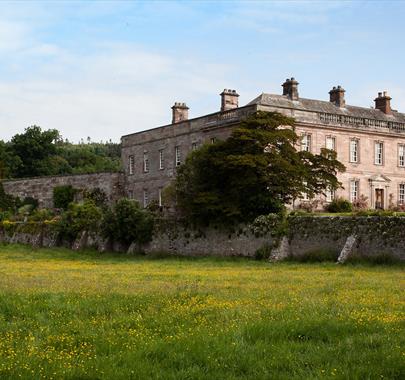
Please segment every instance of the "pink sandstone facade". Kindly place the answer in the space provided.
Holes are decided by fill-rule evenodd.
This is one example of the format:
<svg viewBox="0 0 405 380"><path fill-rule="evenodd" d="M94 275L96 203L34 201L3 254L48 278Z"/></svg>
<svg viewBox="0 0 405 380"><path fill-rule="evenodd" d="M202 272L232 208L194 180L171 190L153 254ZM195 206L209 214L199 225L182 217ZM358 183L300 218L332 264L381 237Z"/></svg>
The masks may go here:
<svg viewBox="0 0 405 380"><path fill-rule="evenodd" d="M172 108L172 124L122 137L122 158L124 166L124 188L127 196L138 199L144 206L154 199L160 203L162 190L176 174L176 168L182 163L189 152L204 143L226 138L244 117L259 110L266 111L276 111L295 118L297 133L303 137L300 149L306 149L318 154L323 147L336 150L338 159L346 166L346 172L339 175L343 188L332 194L321 197L324 202L329 202L335 195L354 201L362 196L366 197L370 208L384 209L399 205L405 205L405 114L391 109L391 98L385 93L379 93L375 101L375 108L366 108L347 105L345 101L345 91L339 86L332 89L329 93L329 102L298 97L298 81L292 78L285 81L282 95L263 93L246 105L239 108L238 99L239 95L233 90L224 90L221 94L221 106L220 111L200 117L189 119L187 114L189 109L185 103L176 103ZM307 201L305 197L296 203Z"/></svg>

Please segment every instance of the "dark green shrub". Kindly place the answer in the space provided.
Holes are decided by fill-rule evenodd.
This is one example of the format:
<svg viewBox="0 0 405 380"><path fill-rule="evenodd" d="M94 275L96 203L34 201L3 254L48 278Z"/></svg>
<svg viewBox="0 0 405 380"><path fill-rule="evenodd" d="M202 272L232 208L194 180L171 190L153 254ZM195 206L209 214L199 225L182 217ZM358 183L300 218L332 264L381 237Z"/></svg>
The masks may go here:
<svg viewBox="0 0 405 380"><path fill-rule="evenodd" d="M113 208L108 210L105 214L102 224L102 232L105 237L126 244L130 244L134 242L141 244L147 243L152 239L152 235L154 222L153 218L149 211L140 208L139 203L136 201L123 198L116 203Z"/></svg>
<svg viewBox="0 0 405 380"><path fill-rule="evenodd" d="M0 211L2 211L13 210L15 206L15 202L14 198L10 195L5 193L2 183L0 183Z"/></svg>
<svg viewBox="0 0 405 380"><path fill-rule="evenodd" d="M107 195L106 194L102 189L98 188L94 188L94 189L84 191L84 198L85 200L89 200L94 202L96 206L103 208L107 207L108 199Z"/></svg>
<svg viewBox="0 0 405 380"><path fill-rule="evenodd" d="M340 253L334 250L324 249L316 249L318 250L313 250L305 252L299 255L294 256L290 256L286 259L289 261L302 262L336 262L338 258L339 254Z"/></svg>
<svg viewBox="0 0 405 380"><path fill-rule="evenodd" d="M12 215L13 214L9 211L0 211L0 222L2 222L2 221L10 219L10 218Z"/></svg>
<svg viewBox="0 0 405 380"><path fill-rule="evenodd" d="M53 219L55 217L55 213L51 210L47 209L37 209L36 211L35 209L29 218L30 221L37 222L42 222L48 220L48 221Z"/></svg>
<svg viewBox="0 0 405 380"><path fill-rule="evenodd" d="M399 257L387 252L384 252L379 254L373 255L363 256L356 254L349 256L346 262L348 264L364 264L366 263L374 265L397 265L401 264L404 265L404 261L401 261Z"/></svg>
<svg viewBox="0 0 405 380"><path fill-rule="evenodd" d="M393 216L397 215L397 213L391 210L359 210L361 211L357 211L356 214L358 216Z"/></svg>
<svg viewBox="0 0 405 380"><path fill-rule="evenodd" d="M254 255L255 260L265 260L269 259L272 251L272 246L269 244L264 244L263 246L256 250L255 254Z"/></svg>
<svg viewBox="0 0 405 380"><path fill-rule="evenodd" d="M103 215L101 209L94 204L94 202L86 201L82 204L71 203L68 208L68 210L63 213L58 223L57 228L62 238L72 242L80 232L87 231L91 233L95 233L99 232L101 222Z"/></svg>
<svg viewBox="0 0 405 380"><path fill-rule="evenodd" d="M351 212L352 210L352 204L347 200L343 198L336 198L330 203L326 206L326 211L333 213Z"/></svg>
<svg viewBox="0 0 405 380"><path fill-rule="evenodd" d="M39 204L38 200L32 197L27 197L21 202L21 206L29 205L32 206L32 210L34 210L38 208Z"/></svg>
<svg viewBox="0 0 405 380"><path fill-rule="evenodd" d="M55 208L58 208L66 210L68 208L69 204L73 202L76 193L76 189L75 189L70 185L65 185L61 186L58 186L53 189L53 203Z"/></svg>

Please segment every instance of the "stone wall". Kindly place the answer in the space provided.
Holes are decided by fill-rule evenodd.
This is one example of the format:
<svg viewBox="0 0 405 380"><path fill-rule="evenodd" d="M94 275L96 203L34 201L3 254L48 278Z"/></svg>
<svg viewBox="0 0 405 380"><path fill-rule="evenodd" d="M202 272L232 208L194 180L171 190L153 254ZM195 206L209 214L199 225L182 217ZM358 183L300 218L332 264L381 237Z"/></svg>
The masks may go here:
<svg viewBox="0 0 405 380"><path fill-rule="evenodd" d="M6 193L23 198L28 197L32 197L38 200L40 207L53 207L53 189L58 186L66 185L70 185L77 189L86 190L99 188L105 192L110 202L112 202L124 196L123 189L123 177L122 173L97 173L93 174L72 175L58 176L52 176L32 178L4 181L3 184Z"/></svg>
<svg viewBox="0 0 405 380"><path fill-rule="evenodd" d="M270 233L260 236L255 236L248 227L242 227L232 232L215 229L208 229L196 231L177 226L171 226L171 227L156 231L152 242L147 245L143 248L146 254L161 253L167 253L175 255L194 256L235 256L254 257L257 250L265 246L272 246L274 240Z"/></svg>
<svg viewBox="0 0 405 380"><path fill-rule="evenodd" d="M394 256L405 262L405 217L387 216L366 216L322 217L289 217L289 229L288 236L291 254L296 256L319 250L327 250L332 251L339 255L345 244L348 236L356 236L356 241L353 250L353 254L364 257L386 254Z"/></svg>
<svg viewBox="0 0 405 380"><path fill-rule="evenodd" d="M259 235L253 233L249 227L242 227L232 232L228 232L215 229L193 231L172 222L158 228L154 235L152 242L141 248L147 254L166 254L190 256L235 256L254 257L260 248L276 248L278 242L283 242L287 244L288 254L292 256L307 255L312 252L325 250L333 252L337 258L345 245L347 238L355 236L354 244L349 254L366 258L381 255L387 255L405 262L405 217L290 217L287 235L281 239L277 239L272 236L271 231ZM50 225L37 225L30 223L7 228L0 226L0 242L22 243L47 247L59 245L75 247L79 249L86 247L92 247L101 251L110 250L121 252L133 252L140 248L134 245L128 247L118 243L104 240L96 236L87 236L82 232L74 244L63 242L55 235L55 228Z"/></svg>

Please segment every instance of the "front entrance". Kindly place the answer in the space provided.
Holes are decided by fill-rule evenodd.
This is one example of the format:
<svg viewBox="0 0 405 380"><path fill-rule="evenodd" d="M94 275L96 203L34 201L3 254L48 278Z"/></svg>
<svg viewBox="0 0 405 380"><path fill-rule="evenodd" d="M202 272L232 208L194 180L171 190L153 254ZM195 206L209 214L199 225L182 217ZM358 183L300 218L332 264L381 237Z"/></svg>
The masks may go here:
<svg viewBox="0 0 405 380"><path fill-rule="evenodd" d="M384 209L384 190L382 189L375 189L375 209Z"/></svg>

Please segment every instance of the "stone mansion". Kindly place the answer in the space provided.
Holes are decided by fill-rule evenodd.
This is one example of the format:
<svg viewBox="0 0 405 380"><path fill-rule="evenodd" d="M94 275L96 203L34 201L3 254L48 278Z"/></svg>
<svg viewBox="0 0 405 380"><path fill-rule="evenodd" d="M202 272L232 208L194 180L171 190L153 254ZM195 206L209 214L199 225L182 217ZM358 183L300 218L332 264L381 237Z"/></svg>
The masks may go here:
<svg viewBox="0 0 405 380"><path fill-rule="evenodd" d="M152 199L162 203L162 190L175 176L177 167L182 163L189 152L205 143L214 143L216 139L226 139L236 125L248 115L257 111L276 111L294 118L296 122L296 131L301 137L301 145L297 148L317 153L324 147L337 151L337 159L346 166L346 172L338 175L343 187L334 194L327 193L323 200L328 203L337 195L353 201L362 195L366 197L370 208L384 209L392 205L405 204L405 115L391 108L391 99L386 92L379 93L375 100L375 108L366 108L348 105L345 101L345 91L341 86L333 87L329 92L329 101L314 100L300 97L296 79L286 79L282 86L283 91L281 95L263 93L244 106L239 106L238 100L239 96L235 90L224 90L221 94L221 106L218 112L191 119L188 118L188 106L184 103L175 103L172 108L172 124L128 135L122 137L122 158L124 166L125 188L126 196L137 199L146 206ZM303 202L307 200L305 196L297 202Z"/></svg>
<svg viewBox="0 0 405 380"><path fill-rule="evenodd" d="M175 177L177 167L182 164L189 152L205 143L213 143L218 139L226 139L243 118L257 111L276 111L296 119L296 131L301 137L301 145L296 148L318 153L324 147L335 150L338 158L346 167L346 172L338 175L343 187L334 194L330 192L321 198L328 203L337 195L353 201L362 196L366 196L370 208L382 209L405 203L405 114L392 109L390 103L391 99L386 92L379 93L375 100L375 108L367 108L347 105L345 99L345 91L341 86L333 87L329 92L329 101L315 100L300 97L296 79L286 79L282 86L282 94L273 94L263 93L244 106L239 106L239 94L234 90L224 90L221 94L221 103L219 111L199 117L189 119L188 114L189 109L185 103L175 103L172 108L172 120L171 124L121 137L122 151L123 173L99 173L91 175L64 176L14 180L2 182L7 192L20 197L31 196L39 200L41 206L52 207L52 189L56 186L69 184L77 188L89 188L100 187L112 201L122 196L138 199L146 207L153 199L162 204L162 189ZM307 201L304 195L297 203Z"/></svg>

